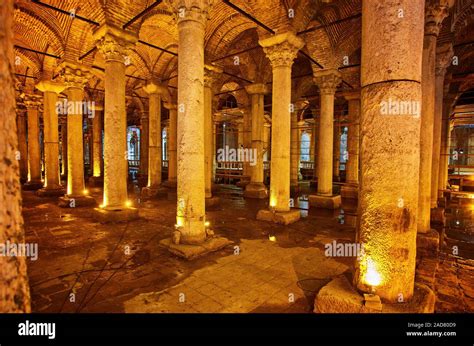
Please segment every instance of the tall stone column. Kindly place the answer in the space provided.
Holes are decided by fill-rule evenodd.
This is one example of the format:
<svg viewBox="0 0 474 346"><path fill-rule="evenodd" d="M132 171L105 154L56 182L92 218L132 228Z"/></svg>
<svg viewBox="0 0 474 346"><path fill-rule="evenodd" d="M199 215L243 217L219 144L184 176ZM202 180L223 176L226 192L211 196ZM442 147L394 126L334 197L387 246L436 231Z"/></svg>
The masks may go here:
<svg viewBox="0 0 474 346"><path fill-rule="evenodd" d="M364 253L356 264L355 283L359 289L365 292L373 291L382 298L390 302L408 301L413 295L416 257L416 247L420 145L420 117L416 114L388 114L383 110L389 101L412 102L421 103L421 77L424 0L402 0L395 2L362 1L362 8L361 123L361 161L361 169L359 199L360 224L356 240L363 245ZM401 7L404 11L404 17L400 18L398 14ZM384 37L390 37L390 40L380 40Z"/></svg>
<svg viewBox="0 0 474 346"><path fill-rule="evenodd" d="M53 196L59 196L64 195L65 191L64 187L60 184L59 150L58 119L57 108L58 94L62 92L65 88L65 85L50 81L43 80L35 87L44 93L43 97L44 103L43 119L44 125L44 145L45 167L45 181L44 188L37 191L37 195L46 197Z"/></svg>
<svg viewBox="0 0 474 346"><path fill-rule="evenodd" d="M312 119L314 119L314 123L313 132L314 138L313 142L314 146L313 151L314 152L313 157L313 170L314 168L312 183L314 183L314 185L317 185L318 177L318 170L319 154L320 140L319 136L320 122L320 116L316 117L316 116Z"/></svg>
<svg viewBox="0 0 474 346"><path fill-rule="evenodd" d="M418 222L418 232L422 233L426 233L431 230L430 221L432 170L433 144L435 89L436 44L442 21L448 14L448 7L444 5L440 5L440 0L431 0L427 2L426 10L423 51L422 78L422 91L423 95L421 107L420 164L419 195Z"/></svg>
<svg viewBox="0 0 474 346"><path fill-rule="evenodd" d="M295 111L291 113L291 127L290 142L291 140L290 147L290 185L291 191L298 191L299 185L299 150L300 142L299 138L300 132L298 128L298 116L297 112L300 108L296 107Z"/></svg>
<svg viewBox="0 0 474 346"><path fill-rule="evenodd" d="M320 111L318 157L318 174L317 195L309 195L309 202L310 206L320 207L318 208L336 209L340 207L341 203L341 195L333 195L333 160L334 138L334 102L336 89L341 81L341 76L339 70L322 70L314 73L314 82L318 85L320 92Z"/></svg>
<svg viewBox="0 0 474 346"><path fill-rule="evenodd" d="M176 229L171 239L165 239L161 243L174 253L187 258L191 258L226 246L228 242L222 238L211 238L207 236L213 233L206 230L205 199L205 182L204 95L204 45L205 25L208 18L208 10L212 2L208 0L196 0L191 2L186 0L170 1L177 16L178 36L178 122L177 215ZM207 246L202 246L205 242Z"/></svg>
<svg viewBox="0 0 474 346"><path fill-rule="evenodd" d="M65 92L67 96L66 104L67 118L67 163L68 167L67 184L67 193L64 197L60 198L59 206L64 207L78 207L95 205L95 201L91 196L87 196L84 179L84 154L83 131L83 115L84 87L90 78L90 73L87 67L73 63L65 62L60 66L66 87Z"/></svg>
<svg viewBox="0 0 474 346"><path fill-rule="evenodd" d="M20 155L19 159L20 173L20 182L24 183L28 181L28 168L27 137L27 131L26 126L27 128L26 117L26 109L17 109L17 125L18 147Z"/></svg>
<svg viewBox="0 0 474 346"><path fill-rule="evenodd" d="M344 96L348 102L348 115L349 119L347 139L347 143L348 159L346 165L346 183L341 188L341 196L345 198L351 198L356 199L358 195L359 177L359 139L360 141L359 133L360 125L359 127L360 117L360 91L348 92L344 94Z"/></svg>
<svg viewBox="0 0 474 346"><path fill-rule="evenodd" d="M103 184L103 174L102 169L103 165L102 152L102 123L104 107L96 104L94 107L94 116L92 120L92 175L89 179L89 184L94 186Z"/></svg>
<svg viewBox="0 0 474 346"><path fill-rule="evenodd" d="M341 130L339 116L335 116L334 131L334 136L333 141L334 145L333 150L333 178L337 181L341 180L340 179L340 154L341 134Z"/></svg>
<svg viewBox="0 0 474 346"><path fill-rule="evenodd" d="M268 91L265 84L252 84L245 87L251 99L251 118L252 124L251 129L252 149L256 156L255 159L255 165L251 166L251 176L250 183L245 186L244 196L248 198L266 198L268 195L268 191L264 183L264 167L263 163L264 147L264 96Z"/></svg>
<svg viewBox="0 0 474 346"><path fill-rule="evenodd" d="M291 102L291 77L292 65L299 49L303 47L305 42L291 32L287 32L259 41L272 66L273 79L272 96L272 123L270 189L270 193L269 210L260 210L257 215L257 219L272 221L278 223L288 224L299 220L300 216L299 210L290 210L290 157L291 143L290 139L291 131L291 113L294 108Z"/></svg>
<svg viewBox="0 0 474 346"><path fill-rule="evenodd" d="M438 186L439 180L439 170L441 149L443 112L444 83L446 71L451 62L453 54L452 45L448 44L438 48L436 57L435 84L435 94L434 117L433 148L432 171L431 196L431 208L436 208L437 204L439 188Z"/></svg>
<svg viewBox="0 0 474 346"><path fill-rule="evenodd" d="M0 113L0 215L1 222L0 231L0 244L7 246L7 242L13 245L25 243L21 206L22 201L19 177L19 169L16 152L18 148L15 119L13 115L15 111L14 69L13 38L13 13L14 9L12 0L5 0L0 3L0 59L0 98L1 102ZM25 256L5 256L0 256L0 313L30 313L30 296L27 271L27 260Z"/></svg>
<svg viewBox="0 0 474 346"><path fill-rule="evenodd" d="M215 82L221 77L223 70L216 66L206 64L204 70L204 138L205 160L205 190L206 206L209 207L216 205L219 201L218 197L212 196L212 184L214 156L213 135L213 107L214 103L213 100L215 89Z"/></svg>
<svg viewBox="0 0 474 346"><path fill-rule="evenodd" d="M443 190L447 188L448 182L448 173L450 150L451 135L452 125L450 117L451 116L452 108L455 100L455 96L453 94L449 94L444 97L443 102L443 114L441 134L442 138L441 143L441 148L439 168L438 197L441 198L443 197Z"/></svg>
<svg viewBox="0 0 474 346"><path fill-rule="evenodd" d="M147 175L149 168L149 161L148 163L149 157L149 115L147 111L142 111L140 118L141 125L140 148L140 170L142 174Z"/></svg>
<svg viewBox="0 0 474 346"><path fill-rule="evenodd" d="M41 161L39 132L40 128L39 121L39 107L42 99L37 95L26 95L24 102L27 109L28 137L28 182L23 185L23 190L37 190L43 187L41 168Z"/></svg>
<svg viewBox="0 0 474 346"><path fill-rule="evenodd" d="M152 197L165 192L161 186L162 180L162 138L161 115L161 103L162 97L166 92L166 88L163 86L153 82L151 82L142 89L149 94L149 121L148 158L148 186L142 189L142 194L146 197Z"/></svg>
<svg viewBox="0 0 474 346"><path fill-rule="evenodd" d="M61 180L67 179L68 170L67 167L67 118L66 116L64 117L59 117L59 121L61 133L61 159L62 157L61 166Z"/></svg>
<svg viewBox="0 0 474 346"><path fill-rule="evenodd" d="M138 210L132 207L127 195L128 161L126 135L125 67L125 58L131 45L137 41L136 36L117 27L105 24L94 32L94 36L98 49L105 59L105 65L104 82L105 88L104 111L104 193L101 208L96 209L96 218L102 222L128 220L138 217Z"/></svg>
<svg viewBox="0 0 474 346"><path fill-rule="evenodd" d="M173 103L165 103L163 106L169 110L169 121L168 144L168 180L163 184L167 187L175 189L177 185L177 105Z"/></svg>

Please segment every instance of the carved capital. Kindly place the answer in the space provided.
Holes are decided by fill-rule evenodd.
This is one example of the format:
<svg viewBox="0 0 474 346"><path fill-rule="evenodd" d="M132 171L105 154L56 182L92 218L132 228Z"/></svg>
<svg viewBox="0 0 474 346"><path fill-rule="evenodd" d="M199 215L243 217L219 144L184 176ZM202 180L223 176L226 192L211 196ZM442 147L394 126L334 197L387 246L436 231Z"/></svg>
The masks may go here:
<svg viewBox="0 0 474 346"><path fill-rule="evenodd" d="M264 52L271 62L273 68L280 67L291 67L296 57L298 52L304 45L304 41L291 32L287 32L259 41L259 43L263 48Z"/></svg>
<svg viewBox="0 0 474 346"><path fill-rule="evenodd" d="M53 92L58 94L62 92L66 89L66 85L56 82L45 80L43 80L38 83L35 87L39 90L43 92Z"/></svg>
<svg viewBox="0 0 474 346"><path fill-rule="evenodd" d="M59 66L58 71L63 81L67 88L76 88L83 89L91 77L92 75L90 72L89 68L84 65L82 65L70 62L64 62Z"/></svg>
<svg viewBox="0 0 474 346"><path fill-rule="evenodd" d="M28 109L39 109L40 105L42 104L42 100L41 96L33 94L24 94L22 95L23 101L23 103L27 110Z"/></svg>
<svg viewBox="0 0 474 346"><path fill-rule="evenodd" d="M220 78L223 72L223 69L217 66L208 64L205 64L204 69L204 86L209 88L214 89L216 81Z"/></svg>
<svg viewBox="0 0 474 346"><path fill-rule="evenodd" d="M360 90L355 90L357 91L347 91L342 93L342 95L347 101L358 100L360 99Z"/></svg>
<svg viewBox="0 0 474 346"><path fill-rule="evenodd" d="M436 76L444 77L446 73L447 69L450 65L454 54L453 47L451 44L446 44L442 46L441 46L437 49L436 56L436 68L435 70Z"/></svg>
<svg viewBox="0 0 474 346"><path fill-rule="evenodd" d="M245 88L248 94L252 95L255 94L259 94L264 95L268 93L268 89L266 85L262 83L254 83L256 84L252 84L245 86Z"/></svg>
<svg viewBox="0 0 474 346"><path fill-rule="evenodd" d="M213 4L215 0L168 0L175 13L178 24L188 21L192 21L197 22L203 25L205 24L208 18L208 13L210 8Z"/></svg>
<svg viewBox="0 0 474 346"><path fill-rule="evenodd" d="M175 110L177 109L177 105L176 103L172 103L166 102L165 104L164 102L164 107L169 110Z"/></svg>
<svg viewBox="0 0 474 346"><path fill-rule="evenodd" d="M323 70L315 72L313 78L315 83L319 88L321 94L335 94L337 86L341 83L342 80L340 72L336 69L329 69L327 70Z"/></svg>
<svg viewBox="0 0 474 346"><path fill-rule="evenodd" d="M150 95L155 94L163 95L165 94L167 90L165 86L162 85L152 81L147 84L147 85L143 87L143 89L146 93Z"/></svg>
<svg viewBox="0 0 474 346"><path fill-rule="evenodd" d="M135 35L131 33L109 24L104 24L94 32L93 36L96 42L96 45L99 51L103 54L106 61L116 61L126 63L130 48L136 43L138 39Z"/></svg>
<svg viewBox="0 0 474 346"><path fill-rule="evenodd" d="M427 3L425 14L425 35L431 35L438 36L441 28L441 23L448 15L449 6L442 1L436 0Z"/></svg>

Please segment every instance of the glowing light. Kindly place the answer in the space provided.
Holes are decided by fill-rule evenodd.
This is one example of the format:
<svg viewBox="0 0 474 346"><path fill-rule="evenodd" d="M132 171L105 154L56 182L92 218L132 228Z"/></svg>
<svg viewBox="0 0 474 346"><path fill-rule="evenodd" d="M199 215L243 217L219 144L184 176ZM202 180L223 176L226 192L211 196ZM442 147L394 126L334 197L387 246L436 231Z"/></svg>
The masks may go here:
<svg viewBox="0 0 474 346"><path fill-rule="evenodd" d="M209 227L210 226L210 222L208 221L205 222L205 227Z"/></svg>
<svg viewBox="0 0 474 346"><path fill-rule="evenodd" d="M277 204L276 198L275 197L271 197L270 200L269 204L271 208L274 208Z"/></svg>
<svg viewBox="0 0 474 346"><path fill-rule="evenodd" d="M84 189L83 192L84 195L88 195L89 193L90 192L86 189Z"/></svg>
<svg viewBox="0 0 474 346"><path fill-rule="evenodd" d="M100 203L99 208L104 208L105 206L105 204L101 204Z"/></svg>
<svg viewBox="0 0 474 346"><path fill-rule="evenodd" d="M381 281L381 277L379 273L378 273L376 269L375 264L371 258L367 258L367 264L365 278L366 283L373 287L380 285Z"/></svg>
<svg viewBox="0 0 474 346"><path fill-rule="evenodd" d="M178 228L183 226L183 222L182 217L177 217L177 222L176 220L175 228Z"/></svg>
<svg viewBox="0 0 474 346"><path fill-rule="evenodd" d="M269 236L269 240L273 242L276 242L276 237L274 236Z"/></svg>
<svg viewBox="0 0 474 346"><path fill-rule="evenodd" d="M132 206L132 202L129 200L128 199L125 203L126 208L127 207L131 207Z"/></svg>

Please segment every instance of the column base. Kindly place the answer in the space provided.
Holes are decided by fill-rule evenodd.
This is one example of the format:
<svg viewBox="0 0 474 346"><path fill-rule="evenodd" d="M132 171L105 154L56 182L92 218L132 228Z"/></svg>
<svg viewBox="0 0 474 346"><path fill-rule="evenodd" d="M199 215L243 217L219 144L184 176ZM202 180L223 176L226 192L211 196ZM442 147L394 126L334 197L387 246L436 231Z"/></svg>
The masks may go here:
<svg viewBox="0 0 474 346"><path fill-rule="evenodd" d="M205 200L205 207L208 208L214 207L218 205L220 202L220 198L216 196L211 196L213 197L206 197Z"/></svg>
<svg viewBox="0 0 474 346"><path fill-rule="evenodd" d="M116 209L116 210L104 208L94 208L94 214L93 216L96 221L100 223L114 223L125 222L138 219L139 217L138 208L132 208Z"/></svg>
<svg viewBox="0 0 474 346"><path fill-rule="evenodd" d="M22 187L23 190L27 191L31 191L38 190L42 188L43 188L43 182L39 181L27 181Z"/></svg>
<svg viewBox="0 0 474 346"><path fill-rule="evenodd" d="M432 224L436 224L442 226L444 226L446 222L446 216L445 218L444 208L436 207L438 208L435 208L431 209L431 222Z"/></svg>
<svg viewBox="0 0 474 346"><path fill-rule="evenodd" d="M90 185L92 187L99 187L103 186L104 182L104 180L103 176L101 176L97 177L93 176L88 179L89 186Z"/></svg>
<svg viewBox="0 0 474 346"><path fill-rule="evenodd" d="M341 198L348 199L358 199L358 186L357 184L347 183L341 186Z"/></svg>
<svg viewBox="0 0 474 346"><path fill-rule="evenodd" d="M263 221L267 221L279 224L287 225L293 223L297 221L301 218L301 214L299 210L291 210L283 212L278 212L266 209L258 211L256 219Z"/></svg>
<svg viewBox="0 0 474 346"><path fill-rule="evenodd" d="M438 254L439 250L440 236L436 230L432 229L426 233L418 233L416 241L417 249L417 256L421 255L434 256Z"/></svg>
<svg viewBox="0 0 474 346"><path fill-rule="evenodd" d="M312 207L327 209L337 209L341 207L341 195L326 196L316 195L310 195L309 198L309 205Z"/></svg>
<svg viewBox="0 0 474 346"><path fill-rule="evenodd" d="M66 190L64 187L50 188L49 188L45 187L47 188L42 188L36 191L36 195L40 197L55 197L62 196L66 194Z"/></svg>
<svg viewBox="0 0 474 346"><path fill-rule="evenodd" d="M173 254L179 257L184 258L188 260L192 260L205 255L219 250L229 245L233 244L233 242L223 237L211 237L206 239L203 243L199 244L192 245L186 244L176 244L172 238L163 239L158 243L163 247Z"/></svg>
<svg viewBox="0 0 474 346"><path fill-rule="evenodd" d="M162 197L166 197L168 193L168 189L165 188L161 186L157 186L155 187L146 187L142 188L141 194L142 198Z"/></svg>
<svg viewBox="0 0 474 346"><path fill-rule="evenodd" d="M163 181L162 186L163 186L170 189L176 189L177 187L177 181L170 181L168 180L164 182Z"/></svg>
<svg viewBox="0 0 474 346"><path fill-rule="evenodd" d="M58 206L64 208L70 208L85 207L96 206L96 202L94 198L90 196L78 196L66 195L64 196L59 198Z"/></svg>
<svg viewBox="0 0 474 346"><path fill-rule="evenodd" d="M244 195L245 198L248 198L263 199L268 197L268 191L266 187L263 183L251 183L247 185L243 195Z"/></svg>
<svg viewBox="0 0 474 346"><path fill-rule="evenodd" d="M375 295L365 296L361 294L354 288L346 277L343 275L335 278L320 290L316 297L314 313L319 313L433 313L436 299L435 295L429 287L423 284L415 283L414 295L409 301L402 303L391 303L379 302L378 296Z"/></svg>

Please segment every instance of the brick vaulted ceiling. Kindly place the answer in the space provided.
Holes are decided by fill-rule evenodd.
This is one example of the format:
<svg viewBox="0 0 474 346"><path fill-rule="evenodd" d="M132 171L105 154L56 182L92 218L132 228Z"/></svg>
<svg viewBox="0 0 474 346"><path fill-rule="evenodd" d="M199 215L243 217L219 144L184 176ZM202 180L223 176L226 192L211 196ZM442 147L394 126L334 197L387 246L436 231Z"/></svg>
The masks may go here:
<svg viewBox="0 0 474 346"><path fill-rule="evenodd" d="M340 88L344 89L357 88L359 84L361 14L361 0L230 0L237 6L277 33L291 30L299 34L305 41L304 53L296 59L293 69L295 98L301 98L316 91L311 80L311 72L322 68L340 68L345 82ZM14 21L15 45L51 54L60 59L39 54L20 48L15 49L17 58L16 71L18 75L28 74L38 79L54 77L54 68L63 60L76 60L94 47L92 35L93 29L107 20L121 27L131 19L153 4L155 0L41 0L40 2L91 20L91 24L30 0L16 0ZM258 40L269 35L267 31L220 0L215 0L207 24L205 38L206 60L221 65L228 74L223 75L220 82L221 90L229 90L229 85L243 87L248 83L241 78L254 82L271 82L271 69L268 61L260 47L239 55L239 64L235 64L232 53L258 46ZM178 57L138 42L131 55L131 62L126 71L128 76L127 81L127 95L143 96L140 86L151 77L159 78L176 87L177 64ZM473 40L473 6L471 0L457 0L444 24L440 41L452 41L462 63L451 68L449 72L455 76L474 70L472 45L455 46ZM170 0L164 0L126 29L138 33L139 39L173 52L177 52L178 38L176 23L171 11ZM103 61L98 51L93 51L81 61L90 66L103 67ZM88 82L91 89L101 89L102 85L100 72ZM30 89L35 79L18 76L18 80ZM463 79L457 82L456 88L470 88ZM325 25L351 16L351 19L330 25ZM307 32L302 31L315 27L320 29ZM354 67L344 67L344 62Z"/></svg>

